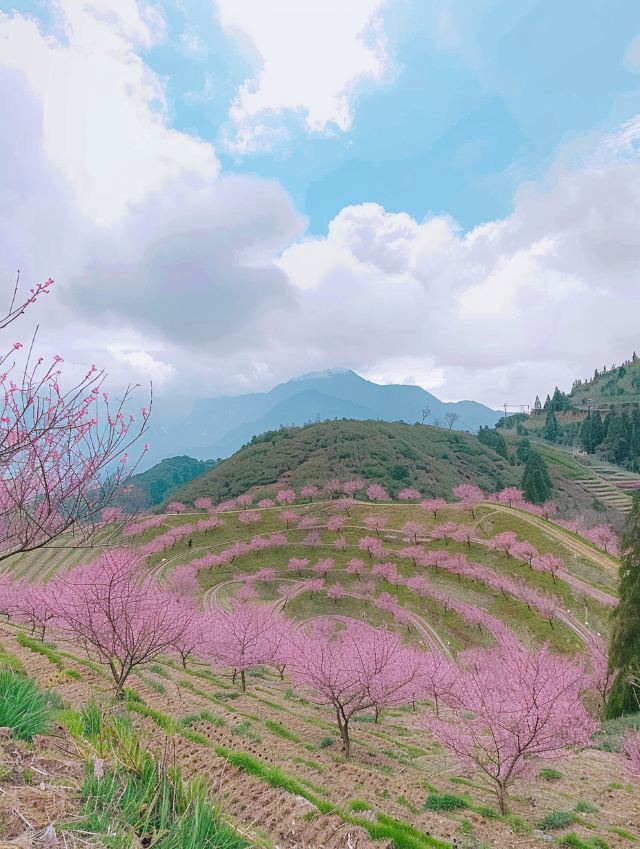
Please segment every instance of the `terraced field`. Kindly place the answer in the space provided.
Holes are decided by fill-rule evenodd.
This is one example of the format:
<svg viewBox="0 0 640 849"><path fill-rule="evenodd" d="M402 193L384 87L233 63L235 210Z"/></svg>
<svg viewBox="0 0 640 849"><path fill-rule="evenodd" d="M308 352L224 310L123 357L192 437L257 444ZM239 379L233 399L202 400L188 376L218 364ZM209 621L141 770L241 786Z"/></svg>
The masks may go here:
<svg viewBox="0 0 640 849"><path fill-rule="evenodd" d="M231 683L231 670L212 670L195 658L184 667L168 656L131 676L128 706L158 751L168 752L187 773L205 775L226 819L258 846L267 848L431 846L539 847L542 836L534 827L553 811L571 811L571 824L546 836L575 833L584 846L597 835L612 849L640 840L640 804L614 753L589 748L561 765L555 781L541 777L518 788L510 799L511 815L498 817L493 795L475 776L467 777L425 728L421 714L431 706L384 711L378 723L365 713L353 723L351 761L343 760L334 715L273 670L262 666L249 671L246 694ZM494 645L493 629L508 627L525 646L550 641L556 651L578 652L594 633L606 636L610 609L615 600L618 561L560 527L524 512L493 504L480 505L474 516L453 504L433 515L412 504L358 504L344 513L331 500L293 506L308 528L286 528L279 518L282 507L263 509L249 536L237 510L220 515L225 523L207 532L194 530L183 539L149 558L149 567L161 582L167 582L175 566L228 550L234 542L282 532L288 542L230 557L231 562L198 571L204 607L229 606L229 601L249 582L261 600L294 619L302 626L316 616L360 619L398 629L408 640L451 657L465 647ZM50 645L49 658L37 652L18 628L4 624L0 641L43 684L55 687L66 702L77 709L93 693L106 702L110 684L100 668L88 664L79 646ZM442 566L418 567L404 550L416 544L425 551L464 555L495 573L557 598L560 605L552 624L520 600ZM568 569L558 580L488 546L491 538L511 530L543 552L563 557ZM73 557L45 552L24 557L23 575L47 577L56 567L70 568ZM433 539L433 528L448 522L473 524L478 532L468 544ZM377 537L364 522L374 515L385 522L378 532L384 557L372 557L359 545L363 536ZM164 517L163 526L134 539L139 546L172 527L195 523L203 514ZM305 584L320 559L332 558L323 589L311 592ZM458 810L428 810L432 794L452 794L460 798ZM397 577L388 580L374 570L378 561L395 564ZM406 583L417 576L425 577L429 588L420 593ZM360 575L347 572L347 564L356 556L365 562ZM423 526L414 539L401 529L410 520ZM325 590L339 581L344 597L331 600ZM310 559L307 569L288 568L291 557ZM330 517L339 513L345 522L338 530L328 530ZM275 578L253 579L260 569L276 569ZM307 535L313 530L320 535L311 546ZM387 592L391 605L375 604ZM473 615L479 611L486 616L480 626ZM407 615L393 616L398 607Z"/></svg>

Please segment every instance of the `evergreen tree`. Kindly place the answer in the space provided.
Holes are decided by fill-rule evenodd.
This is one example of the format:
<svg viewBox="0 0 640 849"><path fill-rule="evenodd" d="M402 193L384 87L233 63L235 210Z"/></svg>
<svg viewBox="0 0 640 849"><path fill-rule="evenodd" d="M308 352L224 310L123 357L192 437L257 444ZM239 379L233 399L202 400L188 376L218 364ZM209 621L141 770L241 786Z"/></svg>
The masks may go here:
<svg viewBox="0 0 640 849"><path fill-rule="evenodd" d="M531 450L529 455L522 478L522 487L524 491L524 496L527 501L534 504L542 504L550 500L552 493L552 485L544 459L538 452Z"/></svg>
<svg viewBox="0 0 640 849"><path fill-rule="evenodd" d="M639 692L630 681L640 673L640 493L634 493L632 511L628 516L621 542L623 554L620 572L619 603L612 613L612 628L609 656L610 668L619 670L605 707L605 718L613 718L627 712L635 712L640 709Z"/></svg>
<svg viewBox="0 0 640 849"><path fill-rule="evenodd" d="M516 458L519 463L526 463L530 454L531 446L530 440L527 438L523 438L518 444L516 452Z"/></svg>
<svg viewBox="0 0 640 849"><path fill-rule="evenodd" d="M547 408L547 413L545 426L542 431L543 438L553 442L558 438L560 431L558 423L554 413L553 407L550 403Z"/></svg>
<svg viewBox="0 0 640 849"><path fill-rule="evenodd" d="M601 444L603 437L603 430L602 423L599 412L596 410L589 413L583 422L579 434L580 443L584 451L590 454L594 454L597 447Z"/></svg>
<svg viewBox="0 0 640 849"><path fill-rule="evenodd" d="M604 437L604 431L602 419L599 411L595 410L592 414L592 427L594 451L601 444Z"/></svg>
<svg viewBox="0 0 640 849"><path fill-rule="evenodd" d="M548 410L551 404L551 399L549 395L547 394L543 409L546 411Z"/></svg>
<svg viewBox="0 0 640 849"><path fill-rule="evenodd" d="M536 414L540 414L542 410L542 406L538 395L536 395L536 398L534 404L534 411Z"/></svg>
<svg viewBox="0 0 640 849"><path fill-rule="evenodd" d="M640 459L640 408L635 404L631 416L631 430L629 450L630 459L633 461Z"/></svg>
<svg viewBox="0 0 640 849"><path fill-rule="evenodd" d="M508 455L506 442L503 435L494 430L491 429L487 426L479 428L478 437L479 441L506 459Z"/></svg>

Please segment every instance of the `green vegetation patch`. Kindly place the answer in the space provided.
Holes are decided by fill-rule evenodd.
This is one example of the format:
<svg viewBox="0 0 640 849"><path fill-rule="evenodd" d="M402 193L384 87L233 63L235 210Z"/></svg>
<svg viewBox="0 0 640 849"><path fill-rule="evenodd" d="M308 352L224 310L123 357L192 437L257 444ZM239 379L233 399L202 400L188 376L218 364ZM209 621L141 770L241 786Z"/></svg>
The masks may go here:
<svg viewBox="0 0 640 849"><path fill-rule="evenodd" d="M300 743L301 741L298 737L289 731L283 726L276 722L271 720L266 720L265 725L268 730L284 739L288 740L295 743Z"/></svg>
<svg viewBox="0 0 640 849"><path fill-rule="evenodd" d="M11 669L0 670L0 727L7 727L12 729L13 734L17 739L30 740L36 735L44 733L48 728L53 716L51 695L39 689L33 680L18 673Z"/></svg>
<svg viewBox="0 0 640 849"><path fill-rule="evenodd" d="M50 663L56 665L59 669L63 668L61 656L41 642L39 642L25 634L24 632L20 632L17 637L17 641L22 647L30 649L32 652L40 654L48 659Z"/></svg>
<svg viewBox="0 0 640 849"><path fill-rule="evenodd" d="M565 828L573 823L576 819L575 814L571 812L554 811L543 817L545 818L536 825L542 831Z"/></svg>
<svg viewBox="0 0 640 849"><path fill-rule="evenodd" d="M446 794L430 793L424 805L424 809L432 811L453 811L470 807L468 800L453 794Z"/></svg>

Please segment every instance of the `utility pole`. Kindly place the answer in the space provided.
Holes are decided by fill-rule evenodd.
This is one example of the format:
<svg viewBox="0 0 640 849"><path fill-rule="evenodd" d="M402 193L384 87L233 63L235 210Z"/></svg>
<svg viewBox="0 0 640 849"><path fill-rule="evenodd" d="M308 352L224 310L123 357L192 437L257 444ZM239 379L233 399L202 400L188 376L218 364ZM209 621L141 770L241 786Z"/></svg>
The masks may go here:
<svg viewBox="0 0 640 849"><path fill-rule="evenodd" d="M586 400L588 404L588 410L589 432L589 454L593 454L592 438L593 422L591 418L590 412L591 406L591 399L587 398Z"/></svg>

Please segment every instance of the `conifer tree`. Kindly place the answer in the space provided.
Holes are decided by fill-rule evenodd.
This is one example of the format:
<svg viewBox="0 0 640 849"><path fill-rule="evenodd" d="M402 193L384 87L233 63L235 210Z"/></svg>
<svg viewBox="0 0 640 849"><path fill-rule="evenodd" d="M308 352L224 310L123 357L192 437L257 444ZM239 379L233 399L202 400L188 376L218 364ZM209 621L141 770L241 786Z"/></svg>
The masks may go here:
<svg viewBox="0 0 640 849"><path fill-rule="evenodd" d="M538 395L536 395L536 398L534 404L534 411L536 414L540 414L542 409L542 405L540 401L540 399Z"/></svg>
<svg viewBox="0 0 640 849"><path fill-rule="evenodd" d="M640 493L634 493L632 509L628 517L621 540L622 552L622 564L620 568L619 603L612 613L612 628L609 655L610 668L619 670L605 706L605 718L614 718L628 712L637 712L640 708L640 694L632 682L640 673Z"/></svg>
<svg viewBox="0 0 640 849"><path fill-rule="evenodd" d="M540 505L550 500L552 493L552 485L544 459L537 451L530 451L526 464L522 480L522 485L525 500L531 503Z"/></svg>
<svg viewBox="0 0 640 849"><path fill-rule="evenodd" d="M553 442L558 438L560 431L558 423L554 413L553 407L550 403L547 407L547 413L545 426L543 429L542 434L543 438Z"/></svg>

